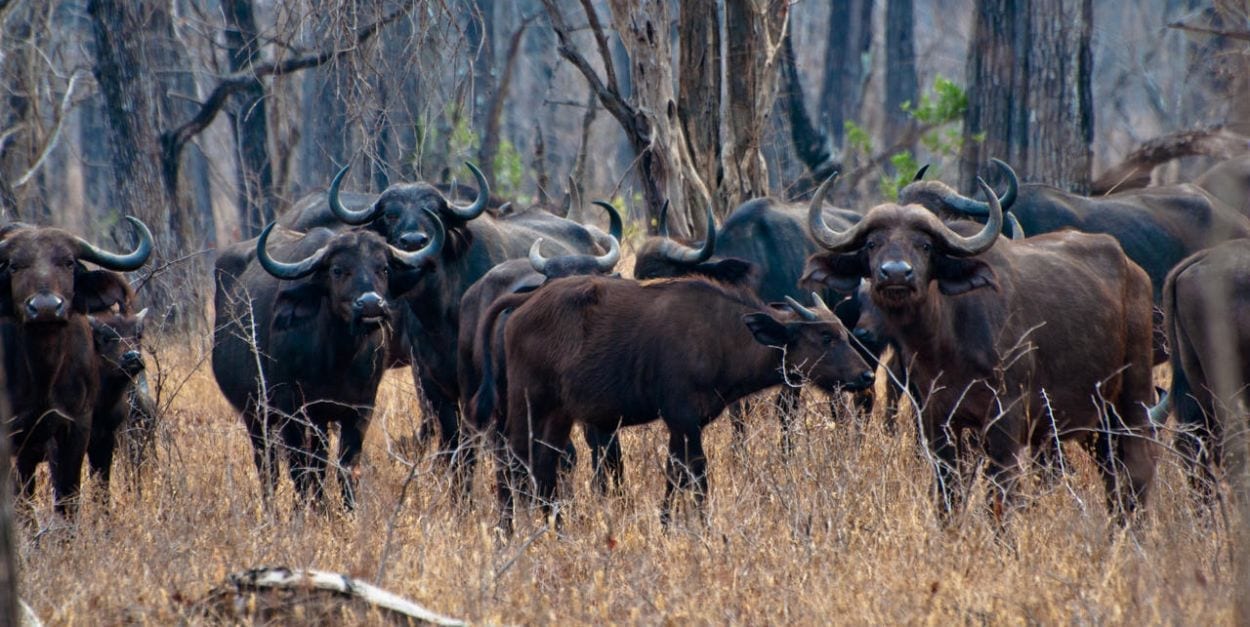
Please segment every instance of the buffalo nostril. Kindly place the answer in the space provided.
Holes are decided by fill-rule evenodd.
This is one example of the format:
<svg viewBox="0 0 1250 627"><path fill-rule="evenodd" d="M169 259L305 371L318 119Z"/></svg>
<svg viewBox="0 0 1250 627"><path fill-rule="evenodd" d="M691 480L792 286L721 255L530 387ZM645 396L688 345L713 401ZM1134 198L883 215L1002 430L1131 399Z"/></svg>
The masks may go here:
<svg viewBox="0 0 1250 627"><path fill-rule="evenodd" d="M878 277L882 280L910 280L914 275L914 271L911 265L904 261L889 261L882 264L878 270Z"/></svg>
<svg viewBox="0 0 1250 627"><path fill-rule="evenodd" d="M408 251L414 251L425 247L429 241L429 237L424 233L417 232L415 233L406 233L400 236L399 241L401 247Z"/></svg>
<svg viewBox="0 0 1250 627"><path fill-rule="evenodd" d="M875 373L870 370L863 372L860 377L860 382L867 384L872 384L875 380Z"/></svg>
<svg viewBox="0 0 1250 627"><path fill-rule="evenodd" d="M126 351L122 356L123 362L137 362L141 360L141 354L137 351Z"/></svg>

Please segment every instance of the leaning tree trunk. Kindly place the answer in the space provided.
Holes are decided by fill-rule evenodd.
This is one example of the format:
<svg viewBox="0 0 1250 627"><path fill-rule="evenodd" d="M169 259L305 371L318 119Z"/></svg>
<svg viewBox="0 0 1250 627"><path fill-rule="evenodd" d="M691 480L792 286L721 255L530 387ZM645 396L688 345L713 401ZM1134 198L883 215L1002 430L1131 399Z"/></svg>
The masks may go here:
<svg viewBox="0 0 1250 627"><path fill-rule="evenodd" d="M902 109L905 103L916 103L917 81L914 42L914 0L888 0L886 11L885 38L885 95L884 136L886 145L892 145L908 134L914 122L909 114Z"/></svg>
<svg viewBox="0 0 1250 627"><path fill-rule="evenodd" d="M679 75L682 88L678 95L678 114L687 143L686 147L694 168L703 182L710 186L715 186L721 157L720 124L722 62L721 58L720 23L716 0L685 0L680 7L679 29L680 37L680 62ZM687 184L685 191L690 215L702 215L701 194L694 186ZM723 217L729 209L725 206L718 205L713 194L714 213ZM695 220L696 229L702 230L702 221Z"/></svg>
<svg viewBox="0 0 1250 627"><path fill-rule="evenodd" d="M232 128L237 146L236 181L238 193L240 239L248 239L257 235L263 227L274 219L277 202L274 186L273 168L268 146L268 130L267 109L264 84L259 79L243 90L235 97L236 105ZM261 56L261 47L251 0L222 0L226 21L225 37L230 70L238 72L258 62Z"/></svg>
<svg viewBox="0 0 1250 627"><path fill-rule="evenodd" d="M718 188L718 202L729 210L747 200L767 195L769 191L767 170L761 151L761 144L776 93L778 73L775 67L782 49L781 42L787 23L788 3L783 0L726 0L726 16L727 65L734 78L727 82L725 136L722 158L724 176Z"/></svg>

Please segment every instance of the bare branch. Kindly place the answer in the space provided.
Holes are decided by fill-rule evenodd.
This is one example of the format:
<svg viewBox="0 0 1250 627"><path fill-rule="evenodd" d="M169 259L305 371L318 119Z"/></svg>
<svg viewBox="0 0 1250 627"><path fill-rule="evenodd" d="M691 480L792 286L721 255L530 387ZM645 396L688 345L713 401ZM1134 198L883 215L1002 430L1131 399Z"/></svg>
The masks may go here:
<svg viewBox="0 0 1250 627"><path fill-rule="evenodd" d="M863 177L884 166L893 155L915 144L925 134L939 126L933 122L915 126L911 130L890 146L874 155L867 163L854 169L845 175L845 182L841 187L848 190L854 189Z"/></svg>
<svg viewBox="0 0 1250 627"><path fill-rule="evenodd" d="M1225 37L1232 39L1244 41L1250 41L1250 31L1242 31L1218 29L1207 27L1190 25L1178 21L1167 24L1168 28Z"/></svg>
<svg viewBox="0 0 1250 627"><path fill-rule="evenodd" d="M620 88L615 72L614 65L607 39L594 7L592 0L580 0L588 19L588 23L594 36L604 67L607 85L611 90L619 94Z"/></svg>
<svg viewBox="0 0 1250 627"><path fill-rule="evenodd" d="M1132 152L1120 163L1110 168L1094 181L1091 187L1091 194L1100 195L1117 190L1142 188L1150 183L1151 173L1155 167L1181 157L1203 155L1224 159L1250 151L1250 138L1230 131L1220 126L1209 128L1180 131L1148 140Z"/></svg>
<svg viewBox="0 0 1250 627"><path fill-rule="evenodd" d="M635 126L634 117L636 112L621 96L618 90L604 83L592 66L573 44L570 38L570 29L554 0L542 0L551 24L559 42L558 53L577 68L582 74L605 107L622 125L628 134L633 135ZM602 36L601 27L595 38Z"/></svg>
<svg viewBox="0 0 1250 627"><path fill-rule="evenodd" d="M25 185L34 176L58 143L67 113L72 105L72 99L75 88L80 78L89 74L86 70L78 70L71 77L57 112L54 129L35 162L25 173L14 182L13 187L19 187Z"/></svg>

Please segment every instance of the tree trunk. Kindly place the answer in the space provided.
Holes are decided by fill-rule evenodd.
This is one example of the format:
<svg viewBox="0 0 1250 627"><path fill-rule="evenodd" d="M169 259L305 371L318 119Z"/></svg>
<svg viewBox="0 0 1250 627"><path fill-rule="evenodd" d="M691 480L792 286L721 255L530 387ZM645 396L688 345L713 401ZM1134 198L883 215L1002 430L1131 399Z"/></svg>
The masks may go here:
<svg viewBox="0 0 1250 627"><path fill-rule="evenodd" d="M274 219L277 202L274 186L273 170L268 145L268 130L267 109L264 84L259 80L235 96L236 108L232 128L237 147L236 183L238 188L239 225L241 240L256 236L264 226ZM260 60L261 48L251 0L222 0L222 6L226 21L225 38L230 70L237 73Z"/></svg>
<svg viewBox="0 0 1250 627"><path fill-rule="evenodd" d="M4 94L0 101L0 132L12 133L0 143L0 218L7 220L19 219L43 223L50 218L41 206L39 195L30 193L30 188L36 187L32 181L25 190L14 186L14 181L25 174L38 157L42 122L33 101L38 98L37 79L46 67L38 58L38 35L45 29L40 23L46 17L40 14L49 7L37 7L38 3L24 3L15 7L3 22L0 34L0 80L3 80Z"/></svg>
<svg viewBox="0 0 1250 627"><path fill-rule="evenodd" d="M915 121L902 109L904 103L916 103L917 87L914 41L914 0L888 0L886 7L885 42L885 98L884 139L886 145L892 145L907 135Z"/></svg>
<svg viewBox="0 0 1250 627"><path fill-rule="evenodd" d="M822 125L831 135L836 145L842 146L844 140L845 122L858 118L863 89L864 69L864 57L871 49L872 34L871 29L872 12L870 0L838 0L831 3L829 29L825 52L824 75L818 106Z"/></svg>
<svg viewBox="0 0 1250 627"><path fill-rule="evenodd" d="M687 143L686 147L695 171L707 186L714 187L718 184L721 153L720 131L721 85L722 62L721 58L720 23L716 0L687 0L681 3L679 23L680 43L680 61L679 76L682 88L678 95L678 114ZM691 216L702 215L701 196L697 189L687 185L684 191ZM717 204L713 195L714 213L723 217L729 208ZM695 225L701 225L702 221L696 220Z"/></svg>
<svg viewBox="0 0 1250 627"><path fill-rule="evenodd" d="M137 6L119 0L89 0L86 9L92 20L95 60L93 71L104 100L116 200L120 211L139 217L153 232L155 246L149 268L175 261L190 250L185 222L181 218L175 191L164 181L158 132L163 120L158 101L165 93L157 77L160 73L153 65L154 60L168 61L156 40L169 41L172 26L163 5ZM148 283L149 302L163 318L178 302L194 302L185 289L192 286L183 267L172 267Z"/></svg>
<svg viewBox="0 0 1250 627"><path fill-rule="evenodd" d="M780 56L781 40L785 30L788 3L781 0L756 1L750 0L726 0L726 17L727 67L732 69L734 79L727 82L725 127L726 133L722 155L723 175L718 191L718 203L730 211L746 200L768 195L768 174L761 151L761 144L775 95L777 78L776 63Z"/></svg>
<svg viewBox="0 0 1250 627"><path fill-rule="evenodd" d="M473 128L479 132L483 146L487 140L489 120L497 94L495 64L495 51L493 31L494 23L494 0L473 0L471 9L467 10L467 24L465 30L466 43L472 60L473 88L472 93L472 118ZM480 160L479 167L489 182L494 180L493 154L490 161Z"/></svg>
<svg viewBox="0 0 1250 627"><path fill-rule="evenodd" d="M669 30L669 8L666 0L611 0L613 21L630 58L630 80L633 90L629 99L636 114L630 139L638 157L637 174L643 190L649 225L655 219L666 201L671 202L670 218L678 223L672 225L676 234L683 235L690 233L688 206L684 192L684 178L702 185L695 172L681 153L685 141L678 119L672 72ZM703 186L703 198L711 197Z"/></svg>
<svg viewBox="0 0 1250 627"><path fill-rule="evenodd" d="M1029 41L1021 48L1028 51L1026 89L1028 105L1025 144L1025 163L1032 178L1080 194L1086 194L1090 190L1093 127L1091 30L1092 24L1092 0L1034 0L1029 3Z"/></svg>
<svg viewBox="0 0 1250 627"><path fill-rule="evenodd" d="M964 138L960 172L961 185L968 194L975 190L975 177L992 156L1005 160L1028 179L1048 183L1082 194L1090 189L1090 146L1093 124L1090 77L1092 67L1090 45L1092 10L1091 0L1045 0L1022 6L1008 0L978 0L967 64L969 106L964 116Z"/></svg>
<svg viewBox="0 0 1250 627"><path fill-rule="evenodd" d="M351 88L351 70L348 63L341 59L307 71L303 79L301 102L301 117L303 121L300 148L299 178L296 182L296 195L301 195L326 188L334 175L348 160L351 134L347 115L346 94ZM313 29L313 42L340 41L334 29L336 19L355 24L355 2L336 3L325 0L313 4L319 5L322 12L319 27ZM364 176L363 168L357 168Z"/></svg>

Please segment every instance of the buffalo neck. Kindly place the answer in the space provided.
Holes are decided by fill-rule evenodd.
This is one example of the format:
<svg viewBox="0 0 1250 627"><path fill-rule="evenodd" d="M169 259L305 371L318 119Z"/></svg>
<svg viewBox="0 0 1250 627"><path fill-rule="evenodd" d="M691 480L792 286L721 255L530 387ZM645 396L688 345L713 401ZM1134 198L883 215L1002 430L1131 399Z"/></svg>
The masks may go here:
<svg viewBox="0 0 1250 627"><path fill-rule="evenodd" d="M21 355L28 375L35 389L44 389L71 367L71 361L76 357L94 358L89 327L85 318L75 316L63 324L42 324L16 323L17 349Z"/></svg>

